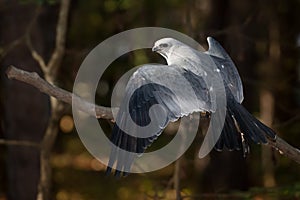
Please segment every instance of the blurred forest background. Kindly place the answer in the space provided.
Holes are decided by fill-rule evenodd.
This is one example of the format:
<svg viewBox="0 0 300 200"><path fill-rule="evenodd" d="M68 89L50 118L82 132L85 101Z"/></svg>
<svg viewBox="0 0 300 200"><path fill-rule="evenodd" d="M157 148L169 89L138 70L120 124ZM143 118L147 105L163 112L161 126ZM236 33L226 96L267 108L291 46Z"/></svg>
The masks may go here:
<svg viewBox="0 0 300 200"><path fill-rule="evenodd" d="M251 154L244 159L241 152L212 152L203 160L197 158L199 143L195 142L177 164L173 164L161 170L145 174L132 174L126 178L119 179L104 176L105 167L89 154L81 142L74 127L70 105L54 101L31 86L6 77L5 71L10 64L25 70L37 72L49 82L71 92L78 68L85 57L94 47L107 38L122 31L138 27L151 26L163 27L176 30L186 34L207 48L206 37L211 36L217 39L227 51L237 66L244 84L244 106L253 114L275 129L282 138L295 147L300 147L300 0L251 1L239 0L189 0L185 1L175 0L154 1L146 0L71 0L68 10L65 41L61 42L64 50L57 48L56 29L60 14L61 4L67 0L0 0L0 72L1 78L0 93L1 97L0 106L0 200L27 200L38 199L75 200L108 199L176 199L174 185L181 190L181 196L186 199L300 199L300 165L265 146L251 144ZM114 62L105 73L99 84L96 99L98 105L110 106L110 96L114 85L125 72L137 65L150 62L165 62L149 50L136 51L123 56ZM50 179L41 184L40 167L50 165L52 169ZM53 49L60 51L61 59L54 59L54 64L47 63L52 57ZM110 134L112 124L106 120L98 120ZM170 140L170 134L164 134L156 145ZM46 144L50 141L48 151L41 151L37 144ZM46 60L46 66L37 60ZM37 59L35 51L43 58ZM29 143L17 143L25 140Z"/></svg>

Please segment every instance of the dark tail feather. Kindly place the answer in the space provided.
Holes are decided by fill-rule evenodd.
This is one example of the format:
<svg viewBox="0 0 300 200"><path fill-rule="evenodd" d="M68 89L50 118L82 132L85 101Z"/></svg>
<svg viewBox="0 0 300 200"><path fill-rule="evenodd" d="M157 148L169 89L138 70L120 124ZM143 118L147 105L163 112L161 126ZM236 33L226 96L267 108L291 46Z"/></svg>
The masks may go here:
<svg viewBox="0 0 300 200"><path fill-rule="evenodd" d="M245 156L248 152L249 154L249 149L248 142L252 141L257 144L266 144L268 139L276 140L276 133L270 128L265 125L257 119L251 114L240 104L234 100L227 102L227 111L223 130L220 138L215 147L218 150L222 150L224 146L230 150L237 150L242 148Z"/></svg>
<svg viewBox="0 0 300 200"><path fill-rule="evenodd" d="M226 116L223 129L220 137L218 141L215 146L215 149L218 151L222 151L224 147L230 151L235 150L240 150L242 145L241 140L241 134L240 134L235 126L234 121L230 112L227 110Z"/></svg>
<svg viewBox="0 0 300 200"><path fill-rule="evenodd" d="M265 125L257 119L251 114L240 104L234 101L234 105L229 105L233 113L233 115L245 136L257 143L263 143L263 144L267 143L267 141L266 137L270 139L275 140L276 138L276 133L270 128Z"/></svg>

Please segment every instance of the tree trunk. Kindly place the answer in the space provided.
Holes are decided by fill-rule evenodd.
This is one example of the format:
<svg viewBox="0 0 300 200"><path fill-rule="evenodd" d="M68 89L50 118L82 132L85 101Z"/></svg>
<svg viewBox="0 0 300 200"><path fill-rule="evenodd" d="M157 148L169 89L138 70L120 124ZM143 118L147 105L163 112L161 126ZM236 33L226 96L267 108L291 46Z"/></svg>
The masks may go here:
<svg viewBox="0 0 300 200"><path fill-rule="evenodd" d="M274 175L274 166L272 158L272 153L273 155L272 149L268 146L262 146L262 151L261 155L262 159L263 175L263 185L266 187L272 187L276 186L276 183ZM274 110L274 97L270 91L262 89L260 93L260 117L263 122L268 126L271 127L273 122Z"/></svg>
<svg viewBox="0 0 300 200"><path fill-rule="evenodd" d="M280 37L279 26L276 17L272 17L269 22L269 66L262 67L266 68L263 70L265 75L261 77L262 79L270 85L276 85L276 83L277 79L275 79L278 67L280 60L280 43L279 41ZM260 96L260 111L261 119L267 126L272 127L274 119L274 108L275 100L272 92L266 89L262 89ZM272 149L269 147L262 147L262 154L263 174L264 172L263 179L263 183L265 187L272 187L276 186L276 183L274 175L274 166L272 156Z"/></svg>
<svg viewBox="0 0 300 200"><path fill-rule="evenodd" d="M50 104L48 96L25 84L7 79L4 72L9 65L13 65L24 66L23 69L37 72L42 75L41 69L33 59L25 43L24 36L35 15L37 4L20 4L16 1L2 1L0 6L2 7L0 16L0 39L6 53L1 59L1 85L3 116L3 134L5 139L30 141L40 143L44 135L50 114ZM7 147L6 164L6 176L8 185L6 187L7 198L11 200L31 200L36 199L38 185L40 173L40 153L38 148L23 146L14 146L10 145ZM47 37L53 28L51 25L52 20L44 14L53 8L44 7L41 14L42 16L41 23L33 23L32 35L31 36L35 46L43 56L47 56L52 45L53 37ZM54 20L56 15L51 15ZM48 40L45 40L45 35Z"/></svg>

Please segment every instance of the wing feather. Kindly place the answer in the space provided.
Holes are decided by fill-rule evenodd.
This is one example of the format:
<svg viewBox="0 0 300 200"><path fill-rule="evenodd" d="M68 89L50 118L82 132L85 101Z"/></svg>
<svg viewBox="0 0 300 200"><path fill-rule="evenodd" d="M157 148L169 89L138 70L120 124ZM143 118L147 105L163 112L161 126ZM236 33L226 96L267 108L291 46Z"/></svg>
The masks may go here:
<svg viewBox="0 0 300 200"><path fill-rule="evenodd" d="M205 53L211 56L221 74L225 84L230 90L232 94L235 98L237 102L241 103L242 102L244 97L243 94L243 89L242 82L236 67L229 55L227 53L221 45L215 40L211 37L208 37L207 40L209 45L209 49Z"/></svg>
<svg viewBox="0 0 300 200"><path fill-rule="evenodd" d="M116 119L117 123L113 127L111 139L112 147L107 173L111 173L111 168L116 162L116 169L115 176L121 176L123 171L125 176L130 170L134 157L123 150L139 154L143 153L148 146L160 135L162 131L170 121L174 121L183 116L198 111L211 111L211 104L208 89L203 78L179 66L156 65L144 65L136 71L130 79L127 85L125 95L122 102ZM130 127L125 130L131 130L130 134L122 129L123 126L128 126L130 120L141 127L145 127L152 123L161 124L153 135L148 137L139 137L140 133L137 127ZM160 113L153 113L151 120L150 109L155 104L159 105L166 114L167 118L160 122ZM126 106L129 106L130 115L126 114Z"/></svg>

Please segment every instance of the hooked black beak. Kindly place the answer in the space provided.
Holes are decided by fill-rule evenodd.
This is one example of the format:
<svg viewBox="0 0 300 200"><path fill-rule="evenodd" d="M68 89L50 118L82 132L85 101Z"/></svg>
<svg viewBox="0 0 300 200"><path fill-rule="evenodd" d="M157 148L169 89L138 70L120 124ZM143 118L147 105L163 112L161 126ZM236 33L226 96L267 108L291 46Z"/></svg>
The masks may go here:
<svg viewBox="0 0 300 200"><path fill-rule="evenodd" d="M156 52L160 49L156 46L154 46L152 49L153 52Z"/></svg>

